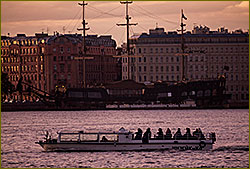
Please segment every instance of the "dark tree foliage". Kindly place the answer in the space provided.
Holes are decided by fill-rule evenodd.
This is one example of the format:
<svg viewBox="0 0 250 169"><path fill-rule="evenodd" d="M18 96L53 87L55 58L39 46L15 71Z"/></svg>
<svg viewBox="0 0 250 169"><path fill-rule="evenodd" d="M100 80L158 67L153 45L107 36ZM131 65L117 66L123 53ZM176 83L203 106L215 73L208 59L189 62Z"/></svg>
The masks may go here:
<svg viewBox="0 0 250 169"><path fill-rule="evenodd" d="M9 81L8 74L6 73L1 73L1 94L4 95L12 94L15 90L15 86Z"/></svg>

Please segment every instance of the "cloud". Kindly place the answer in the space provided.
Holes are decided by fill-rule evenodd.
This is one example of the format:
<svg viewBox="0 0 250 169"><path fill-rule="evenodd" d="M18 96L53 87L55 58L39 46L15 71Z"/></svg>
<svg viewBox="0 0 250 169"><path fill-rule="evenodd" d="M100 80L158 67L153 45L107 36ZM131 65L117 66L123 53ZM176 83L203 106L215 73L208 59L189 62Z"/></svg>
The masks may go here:
<svg viewBox="0 0 250 169"><path fill-rule="evenodd" d="M223 11L223 12L232 13L236 13L249 14L249 1L244 1L240 2L236 3L238 4L227 6Z"/></svg>
<svg viewBox="0 0 250 169"><path fill-rule="evenodd" d="M194 23L206 25L212 29L216 29L220 26L224 26L231 30L238 28L249 29L249 1L166 1L134 1L129 7L129 12L132 17L131 22L139 24L135 27L131 28L138 33L144 32L148 32L148 29L155 28L156 22L160 26L164 27L166 31L175 30L179 27L180 17L180 10L183 9L185 14L188 19L186 22L187 26L187 30L191 30ZM50 31L62 31L63 25L69 31L77 32L76 28L81 27L81 22L82 8L79 6L77 1L1 1L1 11L2 33L10 32L12 34L16 34L16 32L25 32L28 34L33 34L49 27ZM120 4L120 1L89 1L85 13L86 20L91 28L91 31L100 34L107 32L110 28L109 34L113 34L117 39L121 39L120 37L126 28L114 26L117 23L125 23L125 5Z"/></svg>

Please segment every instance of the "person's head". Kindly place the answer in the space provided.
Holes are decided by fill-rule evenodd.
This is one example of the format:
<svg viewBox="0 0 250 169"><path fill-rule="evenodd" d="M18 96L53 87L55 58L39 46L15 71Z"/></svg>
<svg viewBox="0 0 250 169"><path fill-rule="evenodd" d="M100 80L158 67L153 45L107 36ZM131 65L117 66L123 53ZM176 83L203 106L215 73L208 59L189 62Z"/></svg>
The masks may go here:
<svg viewBox="0 0 250 169"><path fill-rule="evenodd" d="M147 128L147 132L150 132L150 128Z"/></svg>
<svg viewBox="0 0 250 169"><path fill-rule="evenodd" d="M160 128L157 130L160 132L162 132L162 129Z"/></svg>

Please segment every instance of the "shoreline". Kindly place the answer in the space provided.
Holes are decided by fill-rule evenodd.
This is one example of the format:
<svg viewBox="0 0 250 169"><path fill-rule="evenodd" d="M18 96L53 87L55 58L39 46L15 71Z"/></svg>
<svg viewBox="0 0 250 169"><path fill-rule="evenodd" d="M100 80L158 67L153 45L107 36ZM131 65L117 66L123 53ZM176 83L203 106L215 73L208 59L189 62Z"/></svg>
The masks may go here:
<svg viewBox="0 0 250 169"><path fill-rule="evenodd" d="M95 105L86 105L74 107L67 107L61 108L63 107L49 106L42 103L37 104L9 104L1 104L1 112L8 112L29 111L79 111L100 110L192 110L213 109L249 109L249 107L248 106L244 106L238 107L239 106L233 107L225 107L221 106L207 107L197 107L194 105L161 105L163 104L157 105L121 105L119 106L115 105L109 106L111 105L106 106L100 105L99 107Z"/></svg>

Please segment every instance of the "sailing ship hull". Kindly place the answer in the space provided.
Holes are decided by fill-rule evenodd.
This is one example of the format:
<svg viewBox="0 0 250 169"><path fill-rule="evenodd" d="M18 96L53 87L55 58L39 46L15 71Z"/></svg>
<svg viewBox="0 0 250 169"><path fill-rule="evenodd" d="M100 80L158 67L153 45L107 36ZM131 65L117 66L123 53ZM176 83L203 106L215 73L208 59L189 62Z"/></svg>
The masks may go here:
<svg viewBox="0 0 250 169"><path fill-rule="evenodd" d="M38 142L36 143L41 145L45 151L143 151L164 150L172 150L170 149L179 150L211 150L212 148L213 142L210 140L150 140L149 143L144 143L143 144L141 140L135 140L132 142L125 143L111 142L107 142L103 143L99 142L91 142L93 143L85 142L66 142L54 143Z"/></svg>

